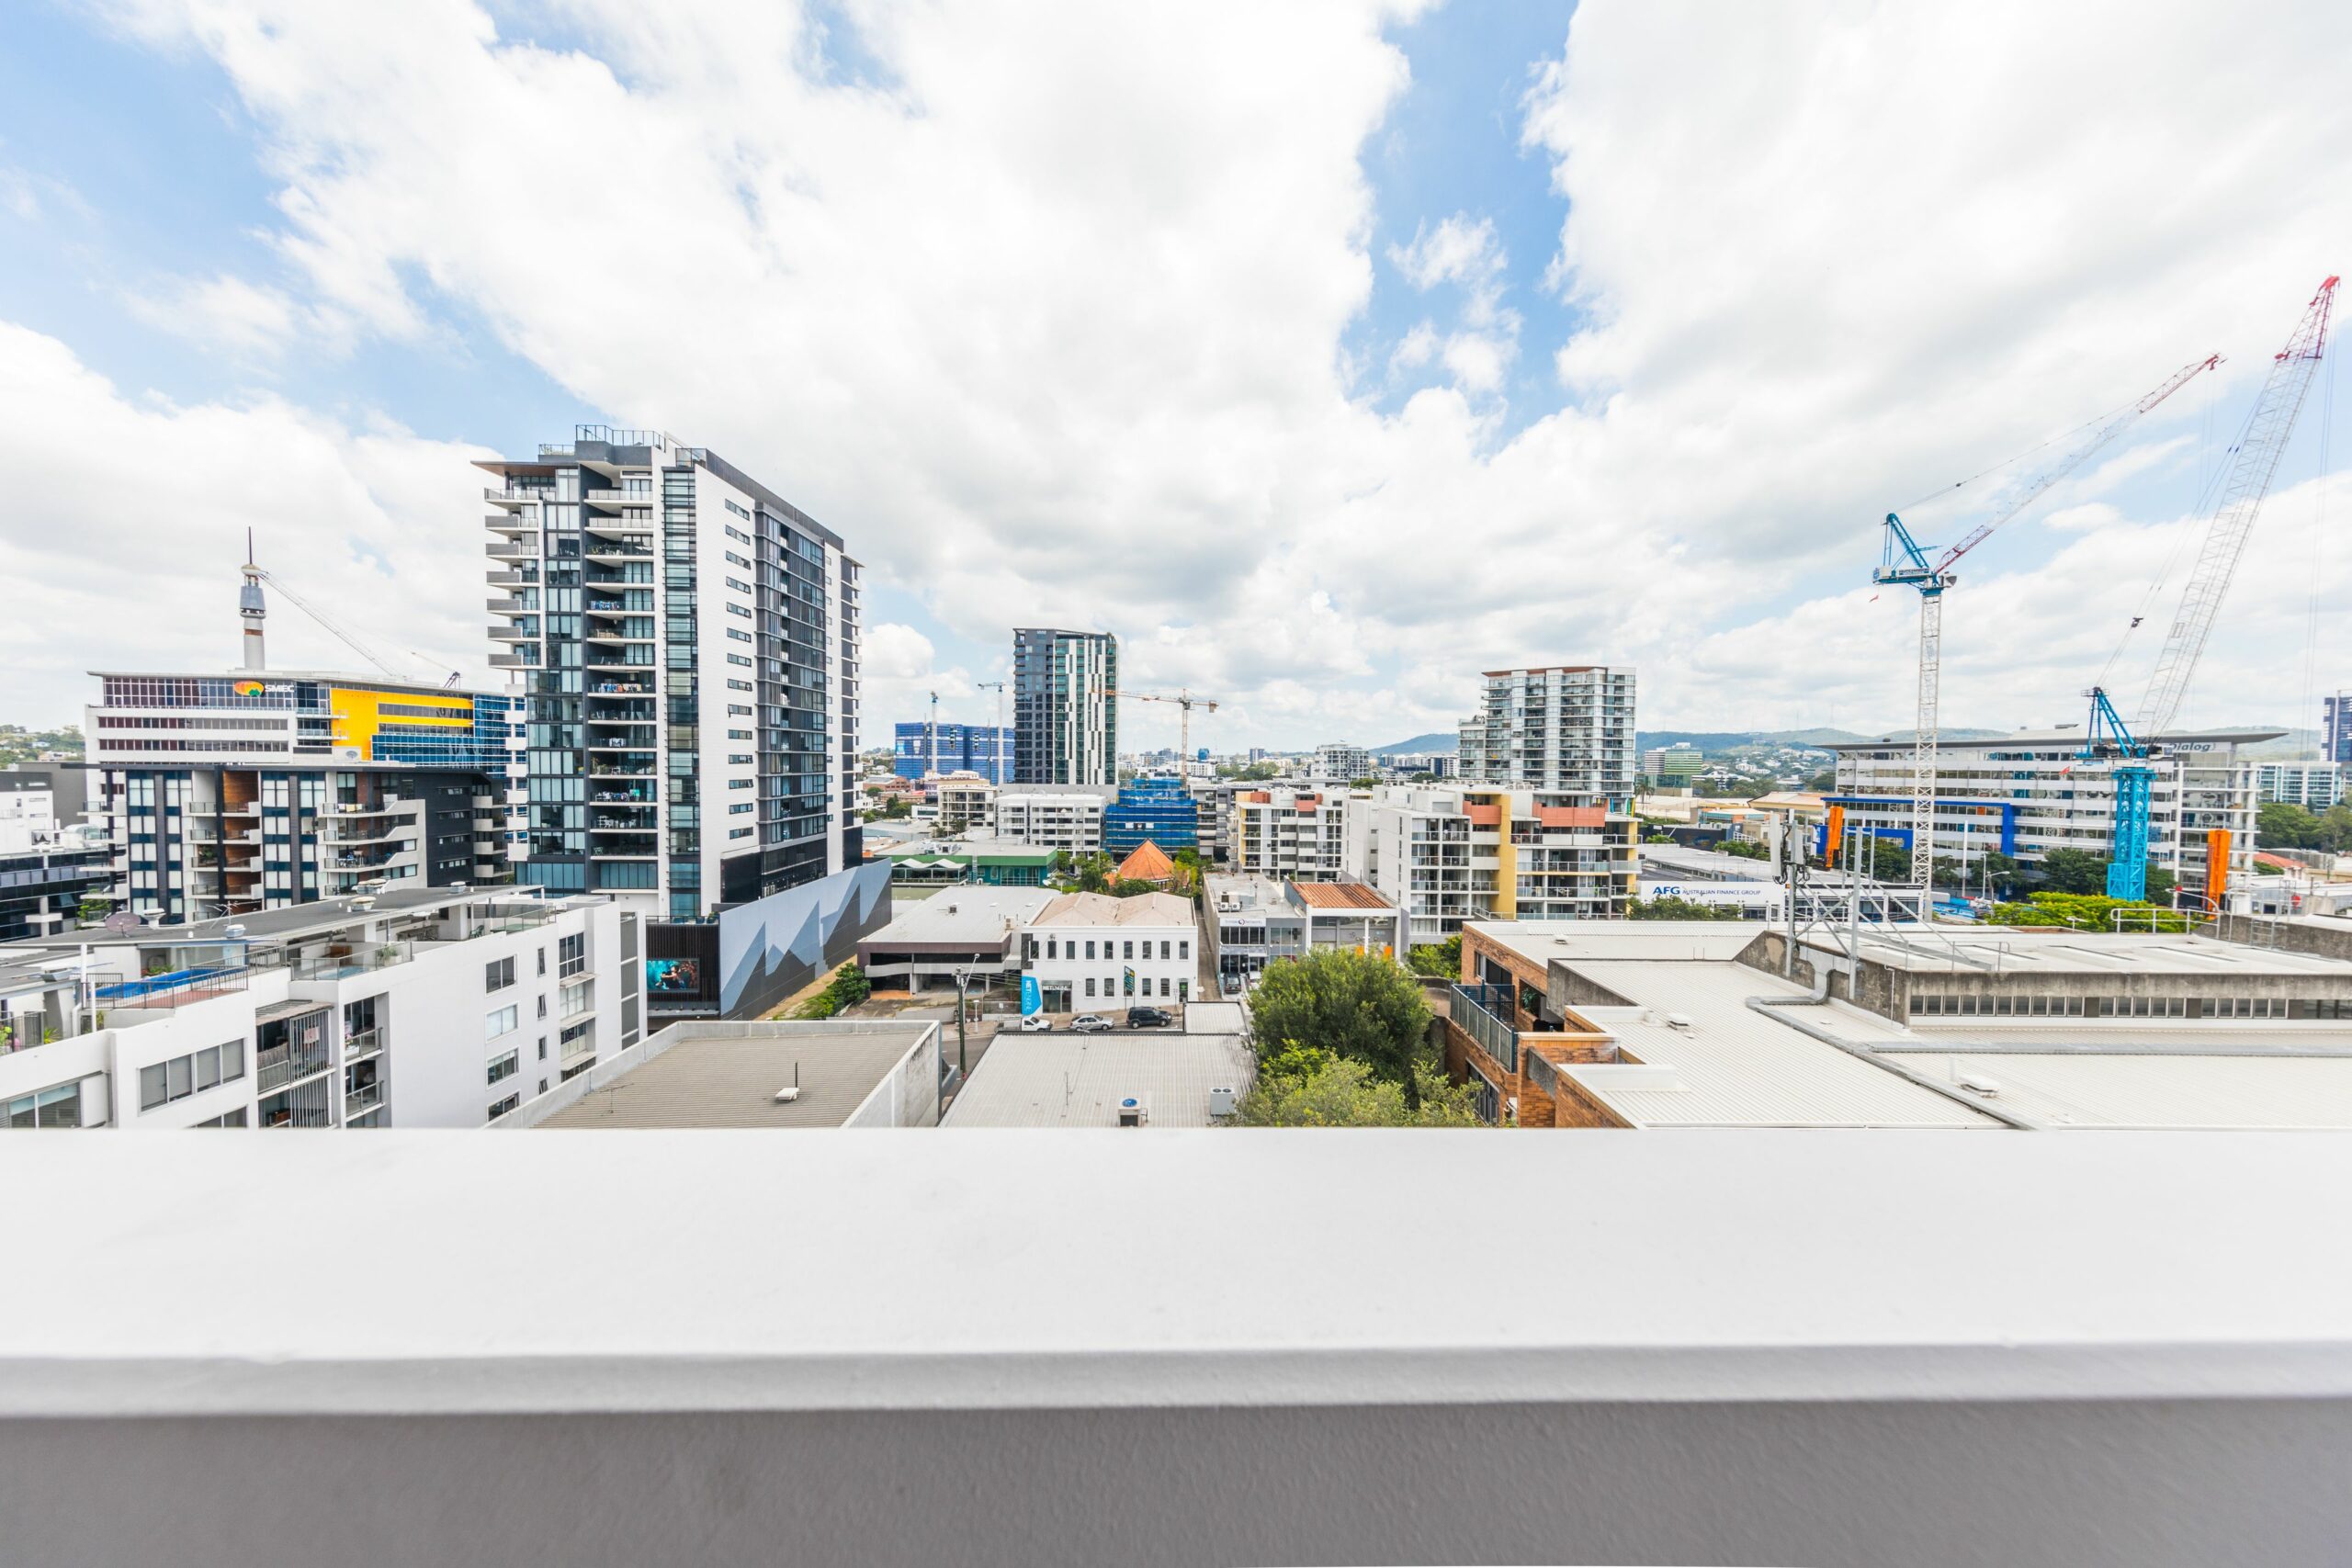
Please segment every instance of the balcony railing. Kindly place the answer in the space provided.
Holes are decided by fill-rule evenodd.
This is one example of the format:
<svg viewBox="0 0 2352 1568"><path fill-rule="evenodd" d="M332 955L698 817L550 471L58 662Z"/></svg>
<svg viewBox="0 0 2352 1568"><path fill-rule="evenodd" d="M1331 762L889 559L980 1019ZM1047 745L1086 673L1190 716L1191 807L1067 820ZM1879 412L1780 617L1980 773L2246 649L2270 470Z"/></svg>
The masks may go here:
<svg viewBox="0 0 2352 1568"><path fill-rule="evenodd" d="M380 1081L346 1093L345 1100L345 1117L347 1122L384 1104L384 1085Z"/></svg>
<svg viewBox="0 0 2352 1568"><path fill-rule="evenodd" d="M345 1035L344 1042L344 1059L346 1066L379 1055L382 1049L380 1026L361 1031Z"/></svg>
<svg viewBox="0 0 2352 1568"><path fill-rule="evenodd" d="M255 1058L255 1092L265 1095L330 1070L333 1064L322 1042L315 1051L296 1052L290 1044L259 1052Z"/></svg>

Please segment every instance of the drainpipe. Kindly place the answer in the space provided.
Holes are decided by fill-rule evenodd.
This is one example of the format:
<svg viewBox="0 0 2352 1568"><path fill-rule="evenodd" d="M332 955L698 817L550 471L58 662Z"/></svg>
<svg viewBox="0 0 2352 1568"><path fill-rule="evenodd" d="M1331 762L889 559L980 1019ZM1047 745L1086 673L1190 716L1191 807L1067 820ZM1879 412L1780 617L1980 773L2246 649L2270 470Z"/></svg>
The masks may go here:
<svg viewBox="0 0 2352 1568"><path fill-rule="evenodd" d="M1788 1009L1826 1005L1829 973L1826 965L1816 965L1818 980L1807 998L1748 998L1745 1005L1815 1040L1936 1094L2019 1130L2041 1131L2043 1125L2027 1117L1996 1105L1883 1057L1868 1046L1851 1042L1826 1028L1795 1016Z"/></svg>

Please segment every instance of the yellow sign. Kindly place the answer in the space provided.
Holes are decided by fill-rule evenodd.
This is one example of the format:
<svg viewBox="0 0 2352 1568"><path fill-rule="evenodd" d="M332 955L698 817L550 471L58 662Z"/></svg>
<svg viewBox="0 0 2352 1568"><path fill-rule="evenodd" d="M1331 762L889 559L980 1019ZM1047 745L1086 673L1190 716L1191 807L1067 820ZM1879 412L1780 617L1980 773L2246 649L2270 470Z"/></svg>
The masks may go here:
<svg viewBox="0 0 2352 1568"><path fill-rule="evenodd" d="M368 760L374 760L374 742L379 728L387 725L415 725L440 728L471 728L474 707L469 697L451 697L424 694L382 692L336 686L329 693L334 744L359 749Z"/></svg>
<svg viewBox="0 0 2352 1568"><path fill-rule="evenodd" d="M244 697L258 697L265 694L266 687L263 682L256 681L241 681L235 683L234 690L237 695Z"/></svg>

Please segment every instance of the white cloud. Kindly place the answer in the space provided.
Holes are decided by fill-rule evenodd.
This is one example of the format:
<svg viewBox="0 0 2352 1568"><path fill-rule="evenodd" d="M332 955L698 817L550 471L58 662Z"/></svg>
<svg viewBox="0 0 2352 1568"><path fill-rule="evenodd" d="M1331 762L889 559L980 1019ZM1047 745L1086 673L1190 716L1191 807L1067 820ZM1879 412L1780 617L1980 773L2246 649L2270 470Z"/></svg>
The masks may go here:
<svg viewBox="0 0 2352 1568"><path fill-rule="evenodd" d="M275 400L186 407L129 399L53 339L0 321L0 462L15 478L9 517L36 522L0 528L0 578L39 590L40 613L0 616L0 710L55 722L73 716L92 694L86 672L96 668L228 669L238 660L237 591L249 526L263 563L413 679L458 671L486 681L479 473L468 464L486 452L390 431L358 434ZM351 670L360 658L278 593L267 626L274 664Z"/></svg>
<svg viewBox="0 0 2352 1568"><path fill-rule="evenodd" d="M817 35L792 6L572 1L579 51L536 48L461 0L413 0L400 24L300 0L145 0L117 11L141 36L209 51L263 128L300 305L393 337L435 332L434 297L454 299L588 404L711 445L843 532L879 580L910 589L955 632L996 647L1015 622L1111 626L1126 638L1131 679L1225 696L1217 732L1238 743L1345 726L1374 740L1451 724L1483 667L1576 658L1637 663L1649 723L1905 722L1909 630L1898 605L1860 593L1887 506L2116 405L2191 355L2222 349L2234 410L2319 275L2352 252L2352 202L2333 157L2352 132L2352 11L2312 1L2265 17L2185 6L1679 8L1589 0L1526 96L1526 147L1550 163L1565 214L1550 280L1581 312L1569 340L1528 346L1556 366L1566 405L1502 440L1497 410L1523 325L1504 302L1509 264L1490 220L1457 211L1376 268L1361 154L1408 79L1376 6L850 8L874 85L823 66ZM2088 675L2078 629L2164 535L2162 518L2122 516L1988 544L1959 605L1946 709L1958 723L2065 706ZM1441 364L1449 377L1385 418L1352 397L1340 344L1378 280L1458 291L1460 319L1396 345L1391 374ZM478 520L458 450L413 456L451 465L448 509L400 547L440 550L433 581L378 597L474 648ZM393 537L349 435L291 408L155 412L164 432L202 426L242 451L285 432L345 472L355 536ZM2269 645L2233 607L2213 669L2241 671ZM220 475L239 507L276 508L273 466ZM161 591L112 601L134 620L173 604ZM2118 500L2078 479L2052 510Z"/></svg>
<svg viewBox="0 0 2352 1568"><path fill-rule="evenodd" d="M204 347L245 359L271 358L286 348L304 324L304 314L284 292L225 275L206 278L172 278L149 293L132 295L125 301L133 314L151 325Z"/></svg>

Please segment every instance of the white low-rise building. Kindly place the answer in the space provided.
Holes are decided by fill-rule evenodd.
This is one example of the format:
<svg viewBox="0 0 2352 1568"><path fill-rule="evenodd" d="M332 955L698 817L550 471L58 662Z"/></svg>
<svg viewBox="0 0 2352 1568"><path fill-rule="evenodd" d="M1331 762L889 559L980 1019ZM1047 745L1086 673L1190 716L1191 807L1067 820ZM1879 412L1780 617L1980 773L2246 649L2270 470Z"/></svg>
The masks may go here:
<svg viewBox="0 0 2352 1568"><path fill-rule="evenodd" d="M1030 787L1016 784L1001 787L994 799L993 828L997 836L1056 852L1090 855L1102 850L1103 814L1116 795L1115 788L1069 786Z"/></svg>
<svg viewBox="0 0 2352 1568"><path fill-rule="evenodd" d="M0 948L0 1109L14 1127L463 1127L482 1125L642 1037L641 934L637 917L605 897L419 888L258 912L234 919L29 939Z"/></svg>
<svg viewBox="0 0 2352 1568"><path fill-rule="evenodd" d="M1023 932L1023 968L1038 981L1046 1011L1087 1011L1143 1005L1176 1004L1190 1000L1200 964L1193 946L1198 935L1192 902L1172 894L1154 893L1122 899L1102 894L1080 893L1057 897L1033 918Z"/></svg>

